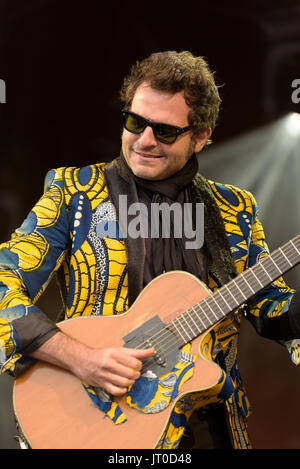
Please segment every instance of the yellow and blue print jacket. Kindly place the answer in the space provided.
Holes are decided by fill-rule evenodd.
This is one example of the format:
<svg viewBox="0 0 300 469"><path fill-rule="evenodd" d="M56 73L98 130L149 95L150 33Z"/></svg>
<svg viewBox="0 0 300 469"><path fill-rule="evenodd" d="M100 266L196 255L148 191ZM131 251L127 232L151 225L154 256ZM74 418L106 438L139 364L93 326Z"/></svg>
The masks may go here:
<svg viewBox="0 0 300 469"><path fill-rule="evenodd" d="M123 239L118 236L106 238L99 235L102 223L118 223L104 174L105 164L95 164L84 168L66 167L52 170L47 174L44 194L31 211L20 228L15 231L10 240L0 246L0 368L1 372L17 373L18 366L27 354L57 332L57 326L35 305L55 272L59 278L64 306L64 319L85 315L116 315L128 310L128 253ZM237 364L237 344L239 329L236 318L228 317L216 325L206 337L202 344L202 352L209 358L217 362L223 371L220 381L213 391L199 391L178 400L175 405L169 422L157 447L162 448L173 448L177 446L189 417L195 408L222 400L226 404L234 448L251 448L246 427L246 419L251 410L242 383ZM250 193L235 187L207 181L221 215L237 274L242 272L268 254L263 229L257 215L256 202ZM257 294L248 311L248 317L259 331L262 325L286 314L294 293L280 278ZM144 412L159 409L161 394L169 395L171 400L176 397L175 388L179 391L183 375L187 380L191 374L194 357L189 353L189 344L182 349L175 372L157 381L143 400L131 390L127 398ZM95 404L118 424L127 418L113 402L99 402L92 388L85 386ZM295 339L281 342L286 348L297 365L300 359L300 343ZM213 292L220 286L214 272L209 272L209 287Z"/></svg>

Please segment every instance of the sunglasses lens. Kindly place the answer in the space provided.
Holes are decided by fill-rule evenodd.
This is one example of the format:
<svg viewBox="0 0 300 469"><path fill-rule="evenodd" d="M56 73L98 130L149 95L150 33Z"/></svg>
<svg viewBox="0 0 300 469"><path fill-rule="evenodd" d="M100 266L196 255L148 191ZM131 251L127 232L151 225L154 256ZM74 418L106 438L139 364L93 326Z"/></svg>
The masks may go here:
<svg viewBox="0 0 300 469"><path fill-rule="evenodd" d="M159 124L155 126L155 130L154 133L157 139L164 143L173 143L176 139L177 135L176 130L174 127L167 125L163 124Z"/></svg>
<svg viewBox="0 0 300 469"><path fill-rule="evenodd" d="M123 114L123 124L127 131L137 134L139 134L143 132L147 126L151 126L154 134L155 138L163 143L169 144L174 143L177 137L177 128L171 125L165 124L153 123L153 124L143 118L142 117L130 112L124 111Z"/></svg>
<svg viewBox="0 0 300 469"><path fill-rule="evenodd" d="M138 116L137 116L130 114L126 114L124 120L124 124L126 129L131 132L139 134L139 133L143 132L146 126L144 119L143 119Z"/></svg>

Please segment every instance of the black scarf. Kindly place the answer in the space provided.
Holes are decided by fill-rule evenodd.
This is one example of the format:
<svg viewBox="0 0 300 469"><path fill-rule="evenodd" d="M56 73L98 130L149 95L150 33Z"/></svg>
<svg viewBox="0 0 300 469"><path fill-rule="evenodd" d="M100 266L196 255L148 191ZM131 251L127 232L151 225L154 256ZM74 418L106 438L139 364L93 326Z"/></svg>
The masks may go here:
<svg viewBox="0 0 300 469"><path fill-rule="evenodd" d="M170 222L170 237L147 238L145 243L146 249L146 256L144 270L144 285L162 273L174 270L184 270L193 274L206 283L208 279L207 267L208 263L203 249L186 249L186 243L191 240L186 239L184 227L181 227L182 237L174 236L175 230L173 215L166 220ZM190 199L188 188L196 175L198 170L198 162L194 153L182 169L175 174L164 180L150 180L137 177L132 171L128 165L122 153L119 159L119 167L120 175L126 180L133 179L137 185L139 200L147 205L148 213L151 214L151 203L161 204L164 203L171 205L175 202L179 202L183 209L183 203ZM159 212L159 233L162 234L163 217L161 212ZM196 225L195 218L195 210L192 210L192 220L193 224L191 228L195 229Z"/></svg>
<svg viewBox="0 0 300 469"><path fill-rule="evenodd" d="M135 203L141 200L141 194L146 194L150 201L168 197L172 202L184 195L184 202L204 203L204 238L205 242L203 248L198 250L190 249L186 250L183 245L184 239L175 238L170 239L164 238L162 243L159 239L155 243L153 257L153 264L155 268L155 276L163 270L185 270L195 275L207 283L208 270L219 286L225 284L234 276L236 271L220 211L212 191L210 184L201 174L197 173L198 165L195 154L184 168L175 175L163 181L152 181L138 178L134 175L121 155L106 166L104 174L110 198L116 209L118 219L119 209L119 194L127 194L129 204ZM125 241L128 257L128 285L129 307L144 287L144 278L147 267L149 250L143 238L133 239L127 237Z"/></svg>
<svg viewBox="0 0 300 469"><path fill-rule="evenodd" d="M155 194L160 194L161 196L165 196L174 201L175 201L182 190L191 183L198 171L198 162L195 154L194 153L181 170L168 178L163 180L156 180L144 179L136 176L128 165L124 157L122 151L119 159L118 157L119 169L120 175L127 181L132 177L139 186Z"/></svg>

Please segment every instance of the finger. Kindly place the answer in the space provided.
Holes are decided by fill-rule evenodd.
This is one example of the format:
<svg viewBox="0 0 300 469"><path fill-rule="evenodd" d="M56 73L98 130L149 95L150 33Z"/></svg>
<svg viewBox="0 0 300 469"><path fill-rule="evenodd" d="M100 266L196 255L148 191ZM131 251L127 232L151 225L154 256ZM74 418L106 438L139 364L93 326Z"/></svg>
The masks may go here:
<svg viewBox="0 0 300 469"><path fill-rule="evenodd" d="M133 351L133 356L137 359L138 363L139 366L134 369L141 370L143 365L143 360L149 358L154 355L155 351L153 347L152 348L146 349L137 349Z"/></svg>
<svg viewBox="0 0 300 469"><path fill-rule="evenodd" d="M124 349L122 350L126 350L125 354L120 354L118 358L119 362L126 366L126 367L139 371L142 369L143 364L142 360L147 358L153 355L155 352L154 348L151 348L147 349ZM134 378L137 379L137 377Z"/></svg>
<svg viewBox="0 0 300 469"><path fill-rule="evenodd" d="M120 376L121 377L129 379L134 381L135 380L139 378L140 374L139 369L138 367L140 362L137 360L133 360L133 366L129 366L120 362L116 362L112 364L111 365L108 371L108 373L109 373Z"/></svg>
<svg viewBox="0 0 300 469"><path fill-rule="evenodd" d="M107 373L104 379L104 382L118 387L124 388L128 389L127 388L133 385L135 381L134 379L130 379L122 376L111 373Z"/></svg>
<svg viewBox="0 0 300 469"><path fill-rule="evenodd" d="M152 346L151 348L143 349L123 349L127 351L127 355L131 357L135 357L135 358L140 360L152 356L155 352L155 350Z"/></svg>
<svg viewBox="0 0 300 469"><path fill-rule="evenodd" d="M127 387L123 387L115 386L115 385L111 383L108 383L103 386L104 390L114 396L121 396L127 393Z"/></svg>
<svg viewBox="0 0 300 469"><path fill-rule="evenodd" d="M137 358L146 358L152 356L155 352L155 350L152 346L151 348L143 349L135 349L134 357L135 356Z"/></svg>
<svg viewBox="0 0 300 469"><path fill-rule="evenodd" d="M125 372L124 367L130 370L139 370L141 367L141 362L134 357L131 352L128 351L128 349L121 347L123 348L114 348L105 350L101 362L101 367L103 370L112 371L115 373L120 373L120 369Z"/></svg>

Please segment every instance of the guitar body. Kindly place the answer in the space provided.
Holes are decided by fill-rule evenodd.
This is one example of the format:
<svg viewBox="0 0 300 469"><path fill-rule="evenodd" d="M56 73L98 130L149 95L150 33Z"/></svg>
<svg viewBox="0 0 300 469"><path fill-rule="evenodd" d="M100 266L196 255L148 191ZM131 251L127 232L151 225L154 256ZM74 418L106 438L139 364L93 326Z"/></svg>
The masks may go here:
<svg viewBox="0 0 300 469"><path fill-rule="evenodd" d="M152 361L151 376L147 375L147 360L143 362L143 373L124 397L108 402L116 408L126 417L126 421L114 423L109 412L100 410L92 400L80 380L67 371L39 361L15 381L14 390L14 405L16 417L26 439L32 448L144 449L157 447L161 437L168 424L176 402L183 397L199 391L205 403L218 400L221 383L224 378L229 381L228 396L235 389L230 387L230 378L226 376L219 366L205 356L207 334L212 327L254 295L300 262L300 234L290 241L219 289L213 295L194 275L179 271L168 272L156 278L145 288L127 312L116 316L84 316L64 321L58 325L67 334L91 346L100 348L130 346L147 349L149 336L157 355ZM164 388L162 392L158 392L160 403L150 400L153 383ZM186 326L187 337L180 337L179 318ZM191 341L191 350L180 354L178 349ZM180 375L185 375L188 379L173 383L178 371ZM181 363L189 365L184 369L180 368ZM196 334L192 330L192 324L196 325ZM202 324L201 328L195 323L199 320ZM158 333L156 327L158 321L160 328ZM195 361L192 353L199 356ZM164 344L168 341L168 349ZM139 341L136 347L136 337Z"/></svg>
<svg viewBox="0 0 300 469"><path fill-rule="evenodd" d="M179 393L164 410L156 413L144 413L129 406L123 397L116 399L127 419L124 423L116 424L95 406L79 379L63 369L39 361L16 380L14 388L14 406L16 417L23 433L32 448L119 448L155 448L168 422L175 404L182 396L201 390L210 389L218 383L222 372L218 365L206 358L201 352L200 346L207 332L192 340L192 353L198 354L192 377L183 384ZM209 290L194 276L184 272L174 271L159 276L146 287L129 310L125 313L115 316L84 316L64 321L58 324L62 331L84 343L101 348L123 346L125 336L157 314L164 323L168 323L210 294Z"/></svg>

